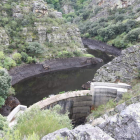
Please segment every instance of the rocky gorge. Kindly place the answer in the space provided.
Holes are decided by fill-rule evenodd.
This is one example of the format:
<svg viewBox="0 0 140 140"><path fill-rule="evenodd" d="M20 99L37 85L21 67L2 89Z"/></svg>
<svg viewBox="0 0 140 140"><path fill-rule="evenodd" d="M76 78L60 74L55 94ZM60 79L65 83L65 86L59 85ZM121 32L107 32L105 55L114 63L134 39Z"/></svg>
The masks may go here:
<svg viewBox="0 0 140 140"><path fill-rule="evenodd" d="M140 118L139 114L140 110L139 108L140 104L139 89L139 84L136 89L128 92L129 95L131 92L135 92L134 93L133 97L125 102L118 105L113 109L110 110L105 112L107 113L98 118L97 119L93 118L85 125L81 125L72 130L67 129L65 128L52 133L47 135L42 138L42 140L48 140L46 139L53 140L59 138L63 138L61 139L67 138L72 140L74 139L79 140L77 139L90 140L94 139L97 140L128 140L126 139L134 140L138 140L140 136L139 133L140 130L139 125L139 118ZM134 46L122 51L121 55L113 59L112 61L105 65L100 68L97 72L94 78L94 80L100 81L98 77L101 76L105 76L109 78L105 80L108 82L110 81L110 77L108 77L113 75L116 79L111 78L113 79L111 80L115 80L110 82L115 82L118 78L116 73L118 73L119 71L123 75L120 75L120 81L124 80L129 81L137 77L138 75L138 71L135 71L139 68L139 64L138 62L140 54L139 51L139 46ZM127 73L122 73L121 70L125 68L129 69L123 71ZM103 71L107 71L106 74L101 72ZM132 70L131 72L127 72L127 71L128 70ZM124 65L122 67L118 67L122 65ZM125 64L128 67L124 67ZM111 68L114 68L112 72ZM136 72L135 74L133 70ZM126 78L126 74L128 75ZM131 77L131 79L128 78Z"/></svg>
<svg viewBox="0 0 140 140"><path fill-rule="evenodd" d="M15 98L11 96L11 84L15 89L16 93L16 97L20 97L21 104L29 106L35 103L39 107L38 111L38 116L43 113L48 113L41 116L47 116L52 124L50 126L56 127L54 122L58 120L60 124L66 121L70 123L66 128L62 127L53 131L46 131L46 128L50 128L46 122L39 128L43 128L44 133L38 134L38 132L33 133L34 139L49 140L61 139L76 140L139 140L140 136L139 120L140 116L140 89L138 83L136 89L132 88L122 88L123 83L131 84L132 80L139 82L140 72L140 66L139 25L139 14L140 8L139 0L117 0L113 1L107 0L83 1L85 0L69 1L59 0L55 1L47 0L22 0L18 1L8 0L1 0L0 9L0 73L0 106L3 105L0 112L3 116L7 116L12 111L18 107L17 112L23 112L19 116L25 113L27 121L22 124L27 123L29 127L33 127L27 122L34 119L37 115L29 114L29 116L24 112L23 108L28 109L25 106L20 108L20 102ZM57 111L49 118L49 111L57 104L61 105L63 111ZM1 138L1 130L5 131L3 127L2 116L0 116L0 140ZM32 138L28 138L28 134L23 134L24 140L31 140ZM88 80L93 80L89 82L82 86L82 83ZM12 121L14 120L17 124L21 122L16 120L17 115ZM13 130L12 137L16 135L17 132ZM95 53L87 54L90 49ZM2 132L6 137L8 137L8 133ZM72 129L70 121L74 124ZM86 90L80 90L81 86ZM103 57L97 58L99 54ZM5 105L1 104L5 100ZM9 70L9 76L6 70ZM36 125L39 120L36 120ZM54 10L55 7L58 11ZM12 82L10 76L12 77Z"/></svg>

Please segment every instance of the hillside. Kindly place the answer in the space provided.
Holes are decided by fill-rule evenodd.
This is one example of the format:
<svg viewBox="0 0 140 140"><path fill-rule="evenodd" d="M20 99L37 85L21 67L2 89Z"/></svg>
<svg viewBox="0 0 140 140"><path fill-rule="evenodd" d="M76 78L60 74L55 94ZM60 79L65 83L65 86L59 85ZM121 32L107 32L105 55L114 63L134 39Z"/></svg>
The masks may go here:
<svg viewBox="0 0 140 140"><path fill-rule="evenodd" d="M70 57L82 55L83 51L83 45L80 37L80 33L78 28L74 24L70 24L66 23L62 17L62 13L50 8L48 4L42 0L29 0L24 1L22 0L18 1L12 0L0 0L0 61L0 67L5 67L3 68L9 69L14 66L24 63L30 63L43 61L47 59L60 58Z"/></svg>
<svg viewBox="0 0 140 140"><path fill-rule="evenodd" d="M139 36L140 28L140 11L140 1L138 0L116 0L112 1L108 0L79 0L77 1L69 0L64 3L64 2L65 1L61 0L58 2L61 4L61 8L57 7L55 3L56 8L64 13L64 17L66 18L68 22L76 23L78 25L81 32L83 38L84 37L89 38L101 41L119 48L126 48L133 45L138 45L140 40ZM46 0L51 3L52 3L51 0Z"/></svg>

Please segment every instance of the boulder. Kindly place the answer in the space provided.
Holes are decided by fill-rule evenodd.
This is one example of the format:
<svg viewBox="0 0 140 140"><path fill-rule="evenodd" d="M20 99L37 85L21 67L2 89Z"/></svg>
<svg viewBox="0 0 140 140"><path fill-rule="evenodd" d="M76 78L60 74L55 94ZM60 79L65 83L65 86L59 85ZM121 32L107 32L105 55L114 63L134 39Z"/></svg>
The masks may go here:
<svg viewBox="0 0 140 140"><path fill-rule="evenodd" d="M104 132L108 134L116 140L139 140L140 138L140 124L139 126L140 118L140 103L135 103L137 104L132 104L128 106L124 109L122 109L122 106L120 110L123 110L118 114L114 114L116 115L107 118L106 122L103 123L98 126L104 131Z"/></svg>
<svg viewBox="0 0 140 140"><path fill-rule="evenodd" d="M62 139L77 140L115 140L101 130L100 128L96 127L92 127L91 125L87 124L85 125L81 125L72 130L66 129L68 128L61 129L52 133L49 134L43 137L41 140L51 140Z"/></svg>
<svg viewBox="0 0 140 140"><path fill-rule="evenodd" d="M13 109L21 103L19 101L16 97L10 96L6 99L5 104L0 110L0 114L4 116L8 116Z"/></svg>
<svg viewBox="0 0 140 140"><path fill-rule="evenodd" d="M89 90L90 88L91 81L90 81L86 82L86 83L82 85L82 88L86 90Z"/></svg>

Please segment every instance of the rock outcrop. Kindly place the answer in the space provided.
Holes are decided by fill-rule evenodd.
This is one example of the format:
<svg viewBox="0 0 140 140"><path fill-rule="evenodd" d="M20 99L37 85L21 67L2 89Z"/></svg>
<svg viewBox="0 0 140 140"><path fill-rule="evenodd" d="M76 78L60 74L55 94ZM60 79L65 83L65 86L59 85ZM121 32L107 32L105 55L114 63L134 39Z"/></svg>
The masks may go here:
<svg viewBox="0 0 140 140"><path fill-rule="evenodd" d="M106 82L117 82L119 81L124 82L128 82L132 80L134 78L138 77L140 64L140 46L132 46L134 47L130 47L122 51L121 55L117 57L107 64L101 67L96 73L94 79L95 81Z"/></svg>
<svg viewBox="0 0 140 140"><path fill-rule="evenodd" d="M19 101L16 97L11 96L7 97L7 98L5 102L5 106L4 104L0 110L0 114L4 116L8 116L13 109L21 103Z"/></svg>
<svg viewBox="0 0 140 140"><path fill-rule="evenodd" d="M113 109L112 109L105 114L100 117L101 118L94 119L90 118L90 122L92 126L94 126L98 127L104 131L106 133L116 140L125 140L129 139L132 140L136 140L140 139L140 134L139 136L140 129L139 125L140 113L140 96L136 96L132 98L123 103L118 105Z"/></svg>
<svg viewBox="0 0 140 140"><path fill-rule="evenodd" d="M100 128L96 127L92 127L91 125L87 124L88 125L83 125L79 126L72 130L66 129L68 128L61 129L52 133L49 134L43 137L41 140L50 140L63 139L76 140L80 140L78 139L83 140L115 140L112 138L107 134L103 132Z"/></svg>
<svg viewBox="0 0 140 140"><path fill-rule="evenodd" d="M128 106L119 113L121 114L116 114L113 116L107 118L105 122L100 124L99 126L104 132L108 134L116 140L128 140L126 139L135 140L139 140L140 138L140 127L139 123L140 121L140 103L135 103L137 104L132 104Z"/></svg>

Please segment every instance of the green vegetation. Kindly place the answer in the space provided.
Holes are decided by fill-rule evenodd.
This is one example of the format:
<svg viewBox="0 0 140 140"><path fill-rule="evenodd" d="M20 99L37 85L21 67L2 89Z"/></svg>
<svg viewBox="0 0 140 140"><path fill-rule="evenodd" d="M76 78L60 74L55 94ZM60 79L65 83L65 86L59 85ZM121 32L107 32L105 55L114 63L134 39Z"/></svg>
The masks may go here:
<svg viewBox="0 0 140 140"><path fill-rule="evenodd" d="M108 8L100 6L100 2L99 1L93 2L90 0L77 0L79 1L73 0L65 0L67 1L61 0L54 0L56 1L50 0L46 0L51 6L62 12L63 12L63 16L66 20L68 22L75 23L78 25L82 35L82 37L89 38L100 41L105 42L110 45L112 45L118 48L122 48L123 49L133 45L139 44L140 42L140 33L139 35L140 21L136 19L140 16L140 8L133 8L137 5L140 4L140 1L135 1L131 6L124 8L113 8L115 9L108 7ZM104 12L105 16L102 16ZM107 3L106 1L103 3Z"/></svg>
<svg viewBox="0 0 140 140"><path fill-rule="evenodd" d="M65 91L61 91L61 92L58 93L61 94L65 93Z"/></svg>
<svg viewBox="0 0 140 140"><path fill-rule="evenodd" d="M137 13L133 13L131 9L129 8L130 9L125 8L127 9L123 9L124 11L123 15L120 11L120 9L116 9L112 10L111 11L108 17L109 18L100 18L95 22L94 22L87 20L80 23L79 27L83 36L84 37L93 38L93 39L108 43L110 45L112 45L119 48L125 48L135 44L138 44L140 40L139 39L139 34L140 22L138 21L136 21L137 16L134 15ZM126 13L132 13L130 14L126 16Z"/></svg>
<svg viewBox="0 0 140 140"><path fill-rule="evenodd" d="M94 59L94 56L90 54L85 54L82 56L87 57L91 57L89 58L93 57Z"/></svg>
<svg viewBox="0 0 140 140"><path fill-rule="evenodd" d="M60 0L51 1L45 1L51 4L55 4L55 7L50 6L44 2L39 3L40 8L40 12L34 10L32 6L35 1L30 0L28 1L21 0L19 1L9 0L5 2L1 0L0 7L0 66L9 70L10 68L26 63L32 63L41 62L47 59L60 58L64 58L78 56L83 52L78 48L81 48L81 43L74 39L75 35L72 32L72 36L68 35L68 30L75 33L75 28L78 28L74 25L66 23L65 19L61 18L58 18L56 12L53 8L57 7L58 7ZM48 10L41 14L41 9L42 4Z"/></svg>
<svg viewBox="0 0 140 140"><path fill-rule="evenodd" d="M6 118L1 115L0 116L0 130L3 130L5 128L3 127L8 127L8 122L7 124Z"/></svg>
<svg viewBox="0 0 140 140"><path fill-rule="evenodd" d="M112 100L111 100L105 105L101 105L97 108L94 110L93 111L91 115L89 116L94 116L94 118L97 118L104 114L105 114L106 111L113 108L118 104Z"/></svg>
<svg viewBox="0 0 140 140"><path fill-rule="evenodd" d="M0 69L0 109L3 104L4 106L5 100L7 97L9 93L9 89L11 88L11 78L8 73L5 69Z"/></svg>
<svg viewBox="0 0 140 140"><path fill-rule="evenodd" d="M59 114L61 107L58 105L54 106L56 107L49 109L51 110L41 110L37 107L33 107L25 112L26 113L22 114L19 115L17 125L13 127L15 128L12 130L8 129L8 128L4 129L4 127L3 128L5 122L3 121L4 119L2 116L2 124L0 120L0 127L5 130L4 131L4 137L2 138L0 138L0 140L18 140L22 139L26 137L27 139L28 140L38 140L49 133L51 133L62 128L68 127L66 128L72 129L71 121L70 121L68 117L68 113L61 115L63 114ZM1 115L0 117L1 119Z"/></svg>

